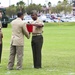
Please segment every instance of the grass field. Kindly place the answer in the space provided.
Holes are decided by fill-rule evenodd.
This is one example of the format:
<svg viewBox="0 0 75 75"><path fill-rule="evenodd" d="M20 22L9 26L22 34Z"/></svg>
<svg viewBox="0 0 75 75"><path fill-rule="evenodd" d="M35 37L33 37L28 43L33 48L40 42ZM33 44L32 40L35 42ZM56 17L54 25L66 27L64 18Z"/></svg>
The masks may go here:
<svg viewBox="0 0 75 75"><path fill-rule="evenodd" d="M75 75L75 23L46 23L44 27L44 32L43 34L44 38L44 42L42 52L42 69L36 69L32 68L33 64L32 57L31 42L31 37L29 40L25 38L24 54L23 66L23 70L17 71L16 68L16 61L15 63L14 70L11 71L7 70L7 66L9 57L10 41L11 37L11 27L9 24L8 28L3 28L3 32L4 36L3 41L3 46L2 59L2 63L0 65L0 75Z"/></svg>

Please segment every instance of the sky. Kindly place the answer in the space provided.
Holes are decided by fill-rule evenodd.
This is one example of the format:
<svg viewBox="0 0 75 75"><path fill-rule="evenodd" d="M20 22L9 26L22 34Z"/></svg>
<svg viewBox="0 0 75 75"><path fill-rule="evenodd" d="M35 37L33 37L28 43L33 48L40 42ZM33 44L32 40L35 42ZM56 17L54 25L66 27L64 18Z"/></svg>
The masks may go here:
<svg viewBox="0 0 75 75"><path fill-rule="evenodd" d="M1 3L0 6L4 7L8 7L10 5L15 4L20 1L22 1L26 3L27 6L28 2L27 3L28 0L0 0ZM64 1L62 0L40 0L36 1L38 0L33 0L33 3L38 4L39 4L43 5L49 3L47 2L51 2L52 5L56 5L58 1ZM29 4L30 2L31 4L31 0L29 0Z"/></svg>

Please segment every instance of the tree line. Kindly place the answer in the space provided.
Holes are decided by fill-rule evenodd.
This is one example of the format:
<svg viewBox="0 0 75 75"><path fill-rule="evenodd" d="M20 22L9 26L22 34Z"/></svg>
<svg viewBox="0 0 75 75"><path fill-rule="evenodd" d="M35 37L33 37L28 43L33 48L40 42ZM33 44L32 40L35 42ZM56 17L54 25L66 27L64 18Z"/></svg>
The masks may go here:
<svg viewBox="0 0 75 75"><path fill-rule="evenodd" d="M15 15L17 11L18 12L18 11L22 11L24 13L30 14L31 10L33 10L36 9L38 12L42 12L42 6L43 8L49 8L50 11L51 11L51 13L61 13L61 12L64 12L65 14L68 12L68 13L71 13L72 10L72 3L69 3L68 0L63 0L62 2L61 1L58 1L58 4L56 6L52 6L51 2L48 2L48 5L47 6L44 4L44 5L38 4L37 6L36 4L30 4L30 5L26 6L26 4L22 1L17 2L16 5L11 5L9 7L6 8L6 14L11 17L12 15ZM47 7L48 6L48 7Z"/></svg>

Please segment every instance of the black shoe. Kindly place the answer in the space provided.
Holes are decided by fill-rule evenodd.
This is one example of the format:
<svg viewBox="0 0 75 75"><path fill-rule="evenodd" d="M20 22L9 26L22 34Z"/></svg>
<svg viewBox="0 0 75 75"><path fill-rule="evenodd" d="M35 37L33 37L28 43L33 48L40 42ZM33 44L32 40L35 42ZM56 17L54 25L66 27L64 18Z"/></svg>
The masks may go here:
<svg viewBox="0 0 75 75"><path fill-rule="evenodd" d="M41 67L35 67L33 68L40 69L41 69Z"/></svg>

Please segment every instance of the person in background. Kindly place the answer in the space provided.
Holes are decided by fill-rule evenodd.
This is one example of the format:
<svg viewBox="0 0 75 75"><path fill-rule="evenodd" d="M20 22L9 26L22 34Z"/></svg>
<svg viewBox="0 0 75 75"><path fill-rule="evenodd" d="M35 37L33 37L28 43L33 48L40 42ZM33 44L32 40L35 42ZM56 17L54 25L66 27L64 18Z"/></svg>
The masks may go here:
<svg viewBox="0 0 75 75"><path fill-rule="evenodd" d="M42 32L43 34L43 29L44 23L42 21L38 19L37 12L36 10L32 10L31 15L31 16L33 20L32 24L33 26L32 39L31 44L32 48L33 58L34 68L37 68L38 69L42 67L41 65L41 61L42 55L41 56L42 52L41 54L43 42L43 37Z"/></svg>
<svg viewBox="0 0 75 75"><path fill-rule="evenodd" d="M2 40L3 36L2 29L2 25L1 21L2 15L2 11L0 11L0 64L1 62L2 51Z"/></svg>
<svg viewBox="0 0 75 75"><path fill-rule="evenodd" d="M24 14L22 12L18 12L17 14L17 18L11 22L12 28L12 36L11 40L10 53L9 59L8 66L7 65L8 70L13 70L13 68L15 60L15 56L17 55L17 68L15 69L20 70L22 69L23 56L24 44L24 34L29 40L30 36L28 31L27 31L25 22L23 22Z"/></svg>

